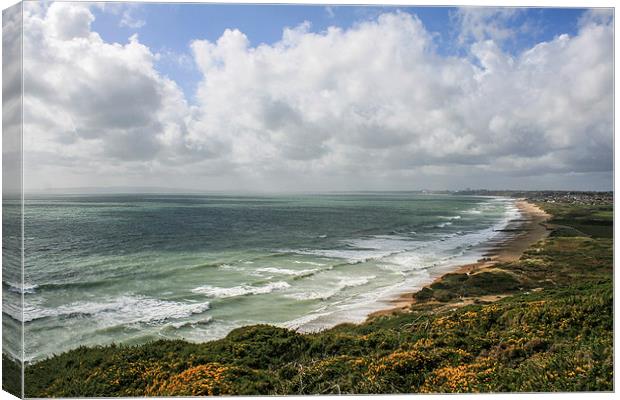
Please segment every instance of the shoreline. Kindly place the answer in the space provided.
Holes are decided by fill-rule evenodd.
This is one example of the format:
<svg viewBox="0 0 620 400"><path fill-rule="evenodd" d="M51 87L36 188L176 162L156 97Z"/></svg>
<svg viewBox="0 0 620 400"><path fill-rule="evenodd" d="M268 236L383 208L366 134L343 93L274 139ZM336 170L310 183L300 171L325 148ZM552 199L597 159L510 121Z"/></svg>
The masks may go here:
<svg viewBox="0 0 620 400"><path fill-rule="evenodd" d="M403 293L389 301L390 307L367 315L366 321L379 317L401 312L408 312L411 306L417 303L414 294L442 280L447 274L460 273L472 274L492 268L498 264L515 261L533 244L547 237L550 231L545 224L552 216L534 204L524 199L518 199L515 204L521 215L519 220L520 224L514 228L503 230L512 233L492 244L479 260L473 263L456 265L450 271L438 273L431 277L432 281L416 291ZM485 298L484 300L496 300L502 297L495 296L495 298ZM465 302L461 305L470 304Z"/></svg>
<svg viewBox="0 0 620 400"><path fill-rule="evenodd" d="M216 395L283 395L397 393L416 393L606 391L613 391L613 207L609 204L540 204L554 218L552 223L532 203L518 202L524 213L511 213L509 224L496 225L495 232L473 256L446 265L440 284L422 291L407 313L402 311L361 323L346 323L336 328L305 335L290 329L264 324L246 326L217 342L157 339L144 344L90 346L56 354L33 365L18 363L3 355L5 373L13 379L15 394L21 391L19 383L23 378L28 398L98 396L105 397ZM409 293L420 287L411 285Z"/></svg>
<svg viewBox="0 0 620 400"><path fill-rule="evenodd" d="M424 286L394 293L384 297L379 301L374 301L380 306L367 313L361 314L361 318L354 321L344 321L326 325L316 329L302 330L302 326L290 327L269 321L267 324L280 327L285 327L300 333L315 333L328 330L342 323L361 324L379 316L389 315L398 312L407 312L411 306L416 303L414 294L440 280L449 273L471 273L494 266L499 262L504 262L518 259L529 246L548 234L547 228L539 224L551 217L536 206L524 200L519 199L514 202L519 211L519 215L514 215L502 229L496 229L497 234L487 240L481 248L481 259L473 263L463 263L467 260L457 261L452 265L445 265L442 269L431 274ZM211 342L225 338L229 332L223 336L199 341L201 343ZM41 360L29 360L35 363ZM189 339L183 338L185 340L193 341Z"/></svg>

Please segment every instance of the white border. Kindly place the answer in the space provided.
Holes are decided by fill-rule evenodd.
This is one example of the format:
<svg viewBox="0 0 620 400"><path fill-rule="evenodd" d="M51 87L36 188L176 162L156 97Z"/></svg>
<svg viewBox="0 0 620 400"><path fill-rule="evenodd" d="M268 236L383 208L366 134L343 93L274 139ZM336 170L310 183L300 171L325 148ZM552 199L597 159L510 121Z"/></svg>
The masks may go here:
<svg viewBox="0 0 620 400"><path fill-rule="evenodd" d="M424 0L420 1L402 0L394 0L390 1L382 0L314 0L310 1L290 0L286 1L278 0L265 1L255 0L244 0L236 2L226 1L205 1L177 0L157 1L133 0L129 2L143 3L155 2L164 3L211 3L220 4L224 3L251 4L295 4L318 5L362 5L425 6L484 6L507 7L561 7L572 8L615 7L615 2L608 0L573 1L545 0L531 0L521 1L507 0L503 1L473 0L464 1L460 0ZM529 400L541 398L556 399L577 399L584 396L588 399L608 399L616 397L613 393L560 393L556 394L542 393L518 394L480 394L486 399L493 399L516 398ZM465 399L471 398L471 395L413 395L377 395L372 398L395 400L437 398ZM614 365L619 356L616 338L620 328L619 319L615 317L615 310L617 309L619 294L617 276L614 271ZM615 100L618 94L618 89L615 85L615 75L619 69L615 61L615 55L618 51L618 43L614 28L614 134L617 111ZM618 149L614 140L614 190L620 178L615 173L619 158ZM3 10L19 2L15 0L3 1L0 7ZM0 394L0 400L15 398L3 390ZM616 365L614 367L614 388L618 388L618 375ZM306 400L310 398L309 396L286 396L287 399ZM353 395L346 398L356 400L367 399L368 396ZM620 247L618 243L614 243L614 270L616 265L616 253ZM614 222L618 217L617 207L618 202L614 198ZM620 237L620 228L614 223L614 237ZM264 397L253 396L251 397L234 397L242 399L264 399ZM325 399L329 396L312 396L312 398ZM110 2L127 2L123 0L106 0ZM77 2L93 2L85 0L71 0ZM2 74L0 65L0 85ZM2 229L0 224L0 238ZM1 39L0 41L0 55L1 51ZM2 180L0 173L0 186Z"/></svg>

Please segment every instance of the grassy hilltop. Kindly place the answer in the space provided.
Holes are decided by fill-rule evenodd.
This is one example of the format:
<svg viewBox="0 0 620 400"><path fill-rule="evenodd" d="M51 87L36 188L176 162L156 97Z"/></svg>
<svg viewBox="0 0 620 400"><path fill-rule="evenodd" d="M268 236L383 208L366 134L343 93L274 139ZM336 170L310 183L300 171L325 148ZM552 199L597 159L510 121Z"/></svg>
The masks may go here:
<svg viewBox="0 0 620 400"><path fill-rule="evenodd" d="M159 341L139 346L114 346L77 349L28 366L25 373L27 397L226 395L231 394L300 394L533 391L613 391L613 284L612 205L572 205L553 203L539 203L555 217L551 222L556 225L549 238L534 245L516 262L500 264L481 275L451 274L419 294L410 312L377 318L360 325L344 324L320 333L302 335L289 330L263 325L238 328L221 340L198 344L181 341ZM468 299L476 299L465 306L458 306ZM494 296L502 298L496 301L484 301Z"/></svg>

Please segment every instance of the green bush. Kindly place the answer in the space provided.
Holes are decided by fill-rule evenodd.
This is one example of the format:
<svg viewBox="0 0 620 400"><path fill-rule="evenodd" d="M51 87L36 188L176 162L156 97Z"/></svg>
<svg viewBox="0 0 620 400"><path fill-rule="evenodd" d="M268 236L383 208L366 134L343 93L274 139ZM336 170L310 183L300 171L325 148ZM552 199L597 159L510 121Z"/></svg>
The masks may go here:
<svg viewBox="0 0 620 400"><path fill-rule="evenodd" d="M21 371L21 367L20 363L16 361L11 357L3 353L2 356L2 389L18 397L22 397L21 394L22 389L21 384L21 380L22 376Z"/></svg>

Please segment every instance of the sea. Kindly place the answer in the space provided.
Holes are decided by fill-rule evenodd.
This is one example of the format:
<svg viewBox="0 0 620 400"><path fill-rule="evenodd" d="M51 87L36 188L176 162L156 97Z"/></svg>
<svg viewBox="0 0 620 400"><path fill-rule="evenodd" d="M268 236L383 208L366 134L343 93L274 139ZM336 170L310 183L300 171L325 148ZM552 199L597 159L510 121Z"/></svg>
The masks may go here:
<svg viewBox="0 0 620 400"><path fill-rule="evenodd" d="M199 342L221 338L237 327L265 323L306 332L318 331L345 322L361 322L372 312L390 307L389 301L401 294L417 290L456 266L480 259L493 241L499 241L506 225L521 218L513 199L400 192L358 192L310 194L218 194L200 195L160 194L27 196L24 207L24 283L10 273L3 280L4 304L19 304L23 295L23 315L19 307L3 306L3 322L5 337L24 321L24 360L31 362L81 346L105 345L114 343L137 344L160 339L182 339ZM19 342L9 338L5 350L19 356Z"/></svg>

